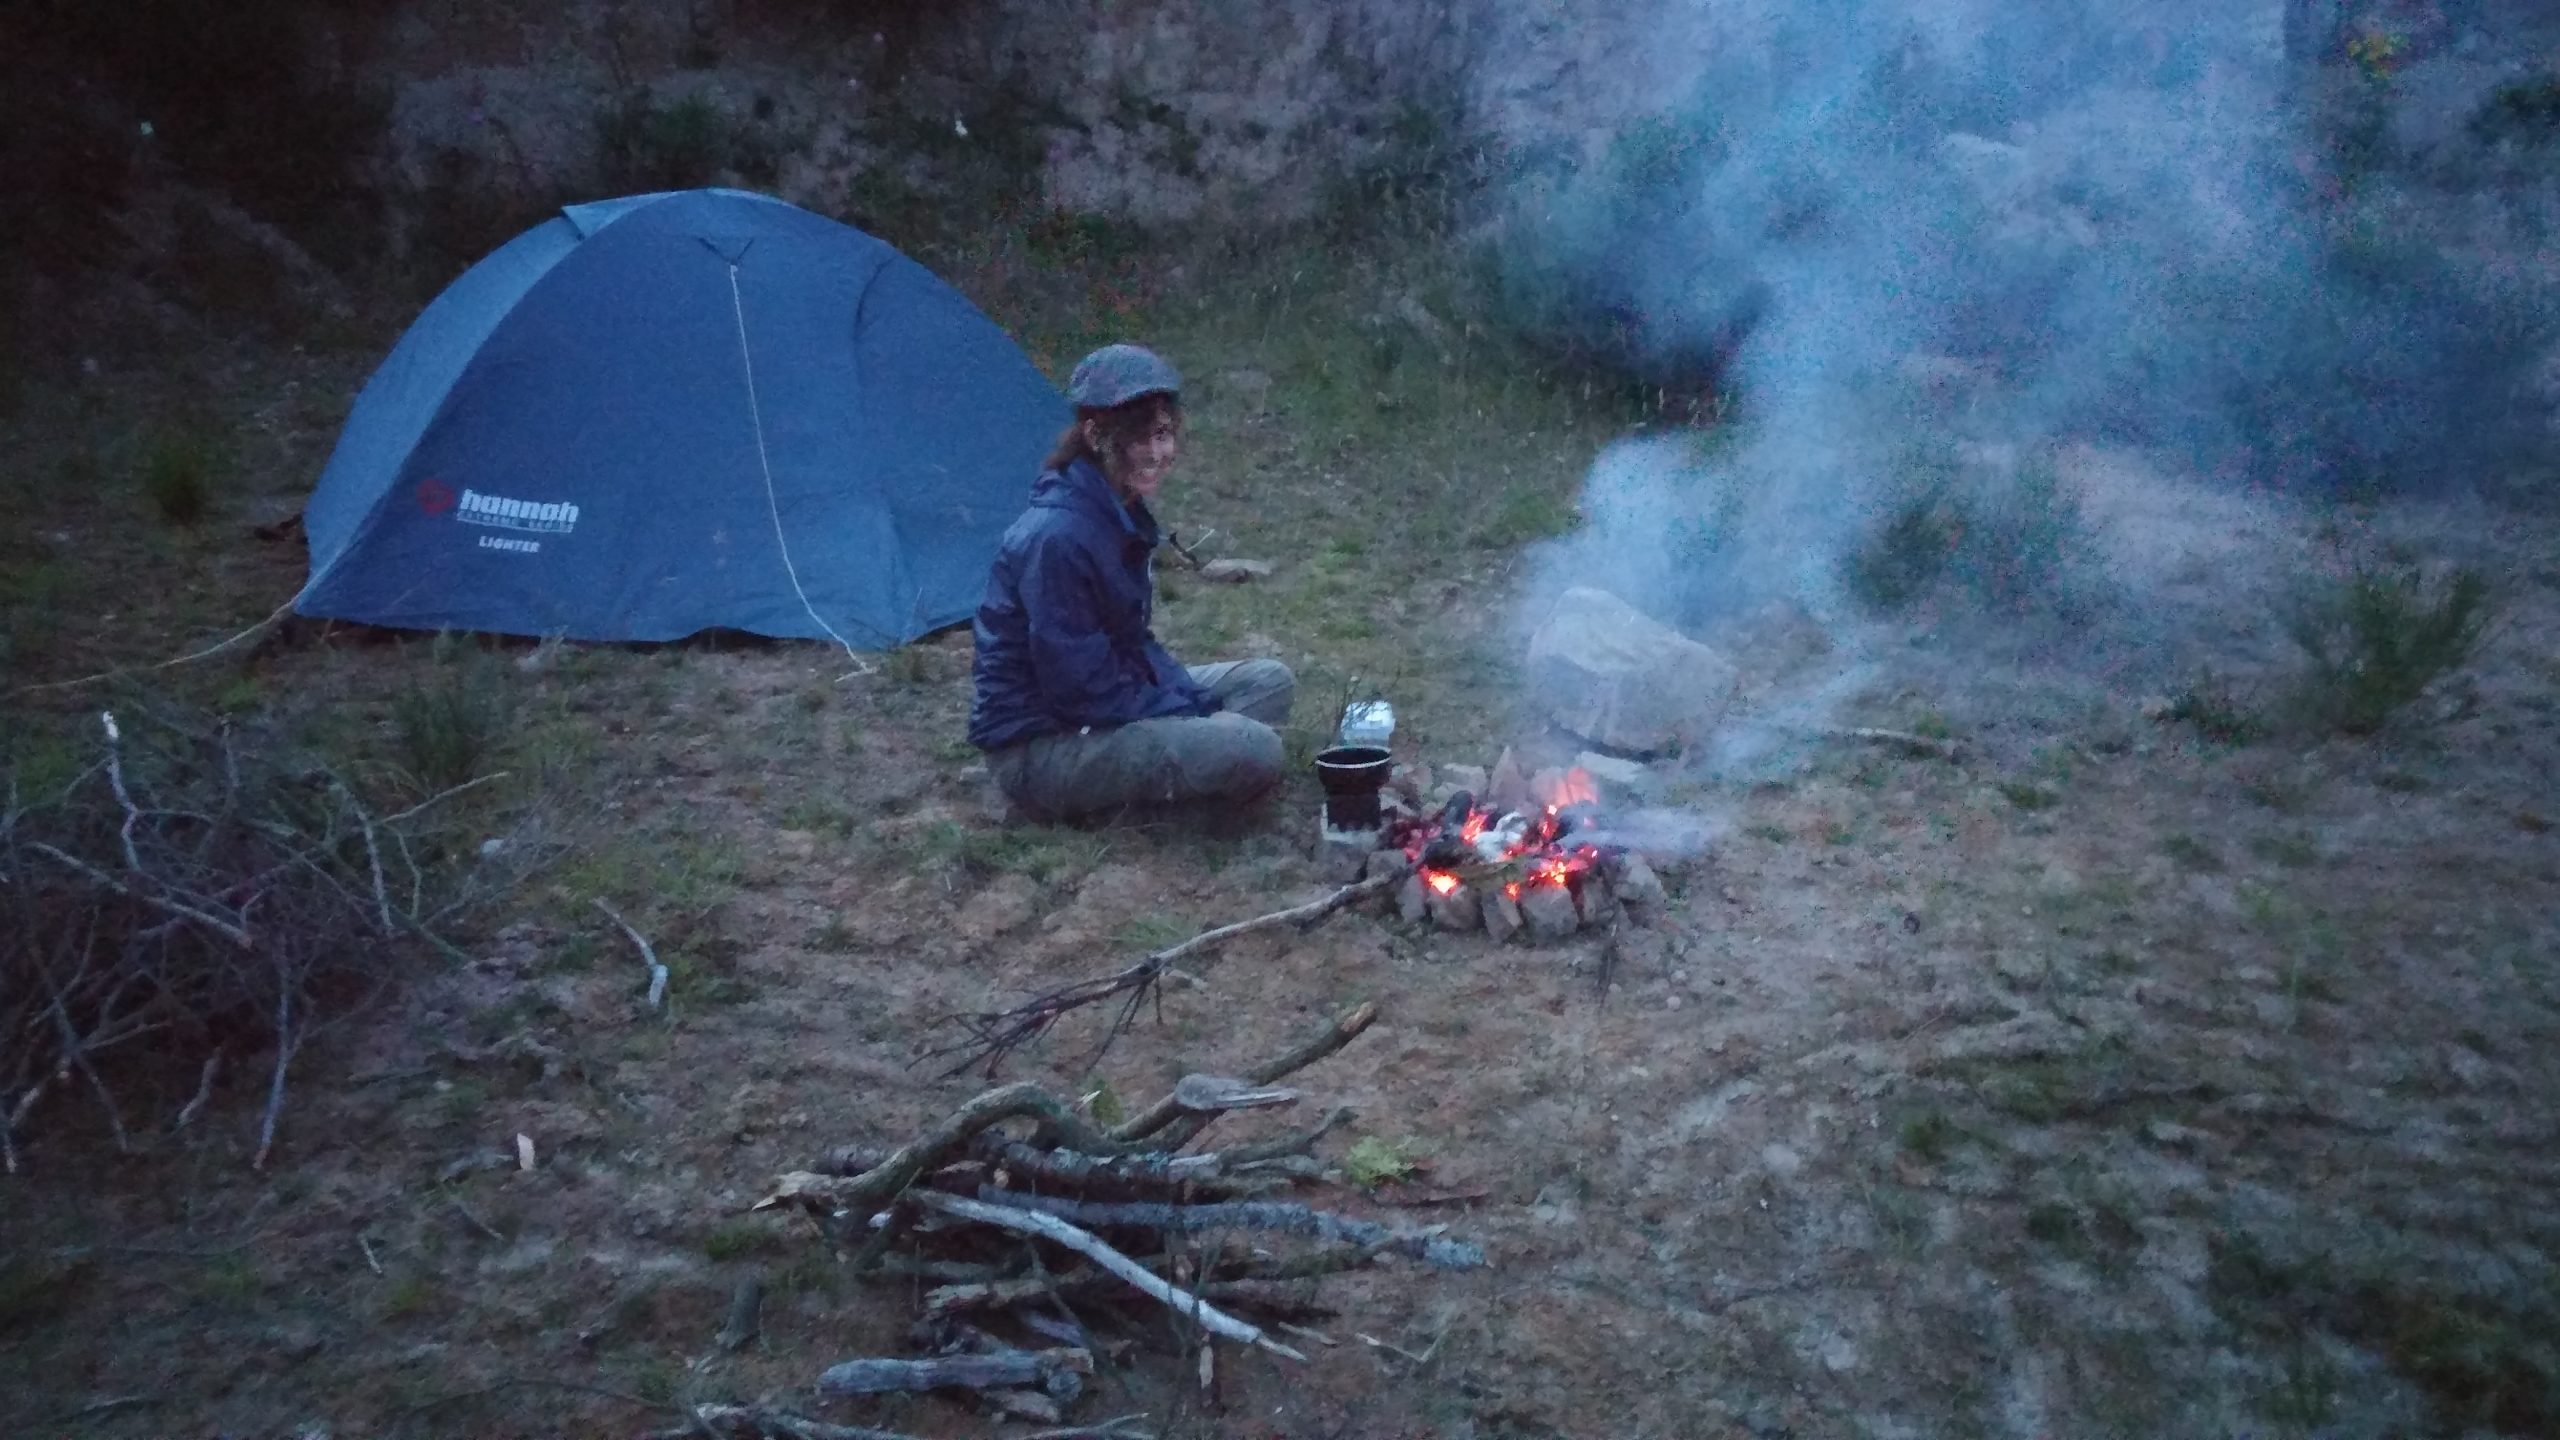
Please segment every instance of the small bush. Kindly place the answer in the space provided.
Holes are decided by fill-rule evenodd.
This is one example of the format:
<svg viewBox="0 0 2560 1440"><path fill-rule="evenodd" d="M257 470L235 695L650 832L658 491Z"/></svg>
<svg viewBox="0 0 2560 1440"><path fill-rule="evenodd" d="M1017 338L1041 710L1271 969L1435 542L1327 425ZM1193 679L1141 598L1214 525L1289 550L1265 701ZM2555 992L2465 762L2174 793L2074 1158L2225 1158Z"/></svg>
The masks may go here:
<svg viewBox="0 0 2560 1440"><path fill-rule="evenodd" d="M1885 491L1889 499L1878 527L1842 557L1839 574L1850 597L1873 612L1895 614L1929 599L1944 586L1957 586L1980 609L2014 612L2069 603L2070 572L2086 535L2078 498L2050 453L2029 454L2011 468L1970 465L1943 444L1920 442L1905 447L1891 459Z"/></svg>
<svg viewBox="0 0 2560 1440"><path fill-rule="evenodd" d="M1505 549L1563 534L1573 528L1579 518L1568 500L1543 487L1521 482L1504 491L1483 515L1470 538L1480 548Z"/></svg>
<svg viewBox="0 0 2560 1440"><path fill-rule="evenodd" d="M173 524L193 525L206 516L218 478L228 465L220 446L199 432L188 430L161 434L153 439L144 456L140 481L145 495L160 518Z"/></svg>
<svg viewBox="0 0 2560 1440"><path fill-rule="evenodd" d="M2077 496L2064 482L2051 455L2038 455L2023 463L2007 484L1979 493L1964 513L1957 556L1962 576L1981 604L2014 611L2065 595L2067 568L2083 534Z"/></svg>
<svg viewBox="0 0 2560 1440"><path fill-rule="evenodd" d="M598 142L607 188L622 193L680 189L715 183L733 173L751 185L771 185L778 172L779 152L774 140L758 123L737 121L705 96L689 96L662 104L643 86L606 108L598 117Z"/></svg>
<svg viewBox="0 0 2560 1440"><path fill-rule="evenodd" d="M1935 590L1946 574L1963 531L1960 517L1934 493L1903 502L1865 543L1850 551L1842 561L1842 578L1852 598L1869 610L1887 614L1906 610Z"/></svg>
<svg viewBox="0 0 2560 1440"><path fill-rule="evenodd" d="M2220 744L2245 745L2263 737L2266 726L2256 712L2237 697L2227 680L2210 672L2201 672L2172 698L2163 718L2192 725L2201 737Z"/></svg>
<svg viewBox="0 0 2560 1440"><path fill-rule="evenodd" d="M430 679L412 684L393 697L391 711L397 763L416 787L427 793L440 792L476 778L499 745L508 719L504 692L486 663L440 665Z"/></svg>
<svg viewBox="0 0 2560 1440"><path fill-rule="evenodd" d="M2464 668L2473 657L2491 618L2488 584L2480 572L2464 566L2432 584L2412 566L2362 567L2300 599L2287 622L2287 632L2308 658L2297 697L2305 719L2315 726L2354 735L2371 734L2442 679Z"/></svg>

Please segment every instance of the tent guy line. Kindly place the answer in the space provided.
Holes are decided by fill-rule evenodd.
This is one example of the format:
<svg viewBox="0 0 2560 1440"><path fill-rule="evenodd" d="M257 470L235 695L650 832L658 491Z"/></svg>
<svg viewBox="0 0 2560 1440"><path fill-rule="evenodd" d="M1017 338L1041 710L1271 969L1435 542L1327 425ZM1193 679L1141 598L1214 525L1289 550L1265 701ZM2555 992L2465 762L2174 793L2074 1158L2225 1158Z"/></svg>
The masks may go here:
<svg viewBox="0 0 2560 1440"><path fill-rule="evenodd" d="M751 421L755 432L757 454L769 510L783 565L793 590L810 619L840 645L861 674L870 670L853 645L820 615L804 589L783 526L765 434L736 263L728 261L727 273L739 343Z"/></svg>

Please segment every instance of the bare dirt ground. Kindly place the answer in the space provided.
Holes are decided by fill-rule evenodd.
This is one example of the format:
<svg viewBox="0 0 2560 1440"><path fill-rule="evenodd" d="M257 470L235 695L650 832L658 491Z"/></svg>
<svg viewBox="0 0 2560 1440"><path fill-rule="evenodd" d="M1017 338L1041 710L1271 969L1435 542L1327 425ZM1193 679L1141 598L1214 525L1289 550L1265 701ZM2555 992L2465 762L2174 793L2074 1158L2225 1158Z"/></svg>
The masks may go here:
<svg viewBox="0 0 2560 1440"><path fill-rule="evenodd" d="M1302 1077L1312 1103L1355 1106L1351 1132L1405 1144L1426 1163L1413 1182L1319 1196L1344 1212L1450 1224L1492 1260L1463 1275L1396 1264L1322 1288L1338 1346L1303 1367L1230 1356L1215 1396L1197 1394L1165 1329L1100 1380L1086 1414L1150 1413L1168 1434L1255 1437L2367 1436L2560 1433L2560 907L2557 544L2514 524L2492 542L2504 607L2463 714L2379 740L2222 745L2141 716L2138 691L1995 677L1925 649L1879 663L1841 719L1944 731L1964 748L1956 764L1858 745L1793 748L1744 778L1673 774L1664 802L1714 822L1720 841L1672 871L1668 923L1626 936L1602 986L1601 942L1498 949L1365 912L1234 944L1087 1074L1094 1025L1075 1021L1006 1075L1144 1098L1187 1070L1241 1067L1348 1002L1377 1002L1378 1027ZM402 987L339 1024L297 1066L277 1165L248 1171L263 1070L244 1064L199 1125L122 1157L75 1111L0 1186L0 1415L13 1435L592 1435L665 1426L670 1401L770 1397L808 1409L815 1372L844 1357L902 1352L908 1291L848 1284L802 1223L746 1211L776 1177L847 1141L898 1141L984 1087L910 1064L940 1018L1111 969L1175 936L1321 895L1307 852L1316 792L1301 779L1243 828L1004 829L965 746L966 639L924 645L861 675L816 646L698 644L652 650L498 647L453 658L422 642L303 632L204 683L244 705L302 700L315 734L378 743L389 689L461 667L506 696L511 794L484 812L491 835L540 858L524 888L458 938L472 964L401 949ZM1408 759L1483 764L1501 740L1547 743L1499 691L1511 654L1494 616L1516 552L1497 535L1433 564L1361 556L1358 524L1302 524L1341 500L1356 455L1276 460L1268 425L1207 413L1193 506L1283 565L1268 592L1176 592L1164 628L1186 654L1264 650L1303 665L1312 710L1343 669L1404 655ZM299 580L298 555L220 537L168 541L82 496L33 520L87 529L175 583L77 591L47 635L46 677L264 612ZM828 1418L935 1437L1016 1433L959 1406L929 1401L823 1407ZM712 1345L735 1281L767 1277L764 1340L735 1357ZM668 1013L646 1011L642 967L594 898L640 923L675 968ZM1590 438L1515 459L1569 494ZM307 468L331 410L318 402L274 444ZM136 640L101 616L190 606ZM347 378L315 359L258 371L325 386ZM1401 1207L1414 1192L1482 1192L1454 1206ZM269 505L308 472L277 463Z"/></svg>

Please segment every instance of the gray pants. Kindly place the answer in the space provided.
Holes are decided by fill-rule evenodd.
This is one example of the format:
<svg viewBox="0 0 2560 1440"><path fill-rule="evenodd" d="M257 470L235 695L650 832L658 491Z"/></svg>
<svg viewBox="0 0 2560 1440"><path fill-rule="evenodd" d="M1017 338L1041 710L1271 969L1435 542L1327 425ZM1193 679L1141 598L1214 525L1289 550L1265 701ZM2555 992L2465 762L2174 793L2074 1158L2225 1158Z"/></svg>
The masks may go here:
<svg viewBox="0 0 2560 1440"><path fill-rule="evenodd" d="M1260 796L1280 780L1284 747L1273 727L1286 721L1296 684L1288 667L1274 660L1245 660L1188 668L1193 680L1219 697L1227 708L1211 716L1151 719L1082 733L1045 736L988 753L989 772L1008 799L1030 819L1055 820L1121 808L1201 801L1241 802Z"/></svg>

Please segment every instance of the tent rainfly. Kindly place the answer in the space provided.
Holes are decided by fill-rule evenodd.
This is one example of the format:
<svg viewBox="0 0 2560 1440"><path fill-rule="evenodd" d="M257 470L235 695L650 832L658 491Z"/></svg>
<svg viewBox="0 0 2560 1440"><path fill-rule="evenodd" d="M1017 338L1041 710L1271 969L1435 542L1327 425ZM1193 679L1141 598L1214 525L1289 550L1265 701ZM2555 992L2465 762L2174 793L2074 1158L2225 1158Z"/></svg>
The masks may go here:
<svg viewBox="0 0 2560 1440"><path fill-rule="evenodd" d="M378 625L616 641L671 640L714 627L884 649L966 618L975 608L1002 531L1021 510L1041 457L1069 415L1062 397L1013 342L963 297L882 240L772 198L730 189L637 196L571 207L485 257L427 306L363 388L304 514L312 564L299 613Z"/></svg>

